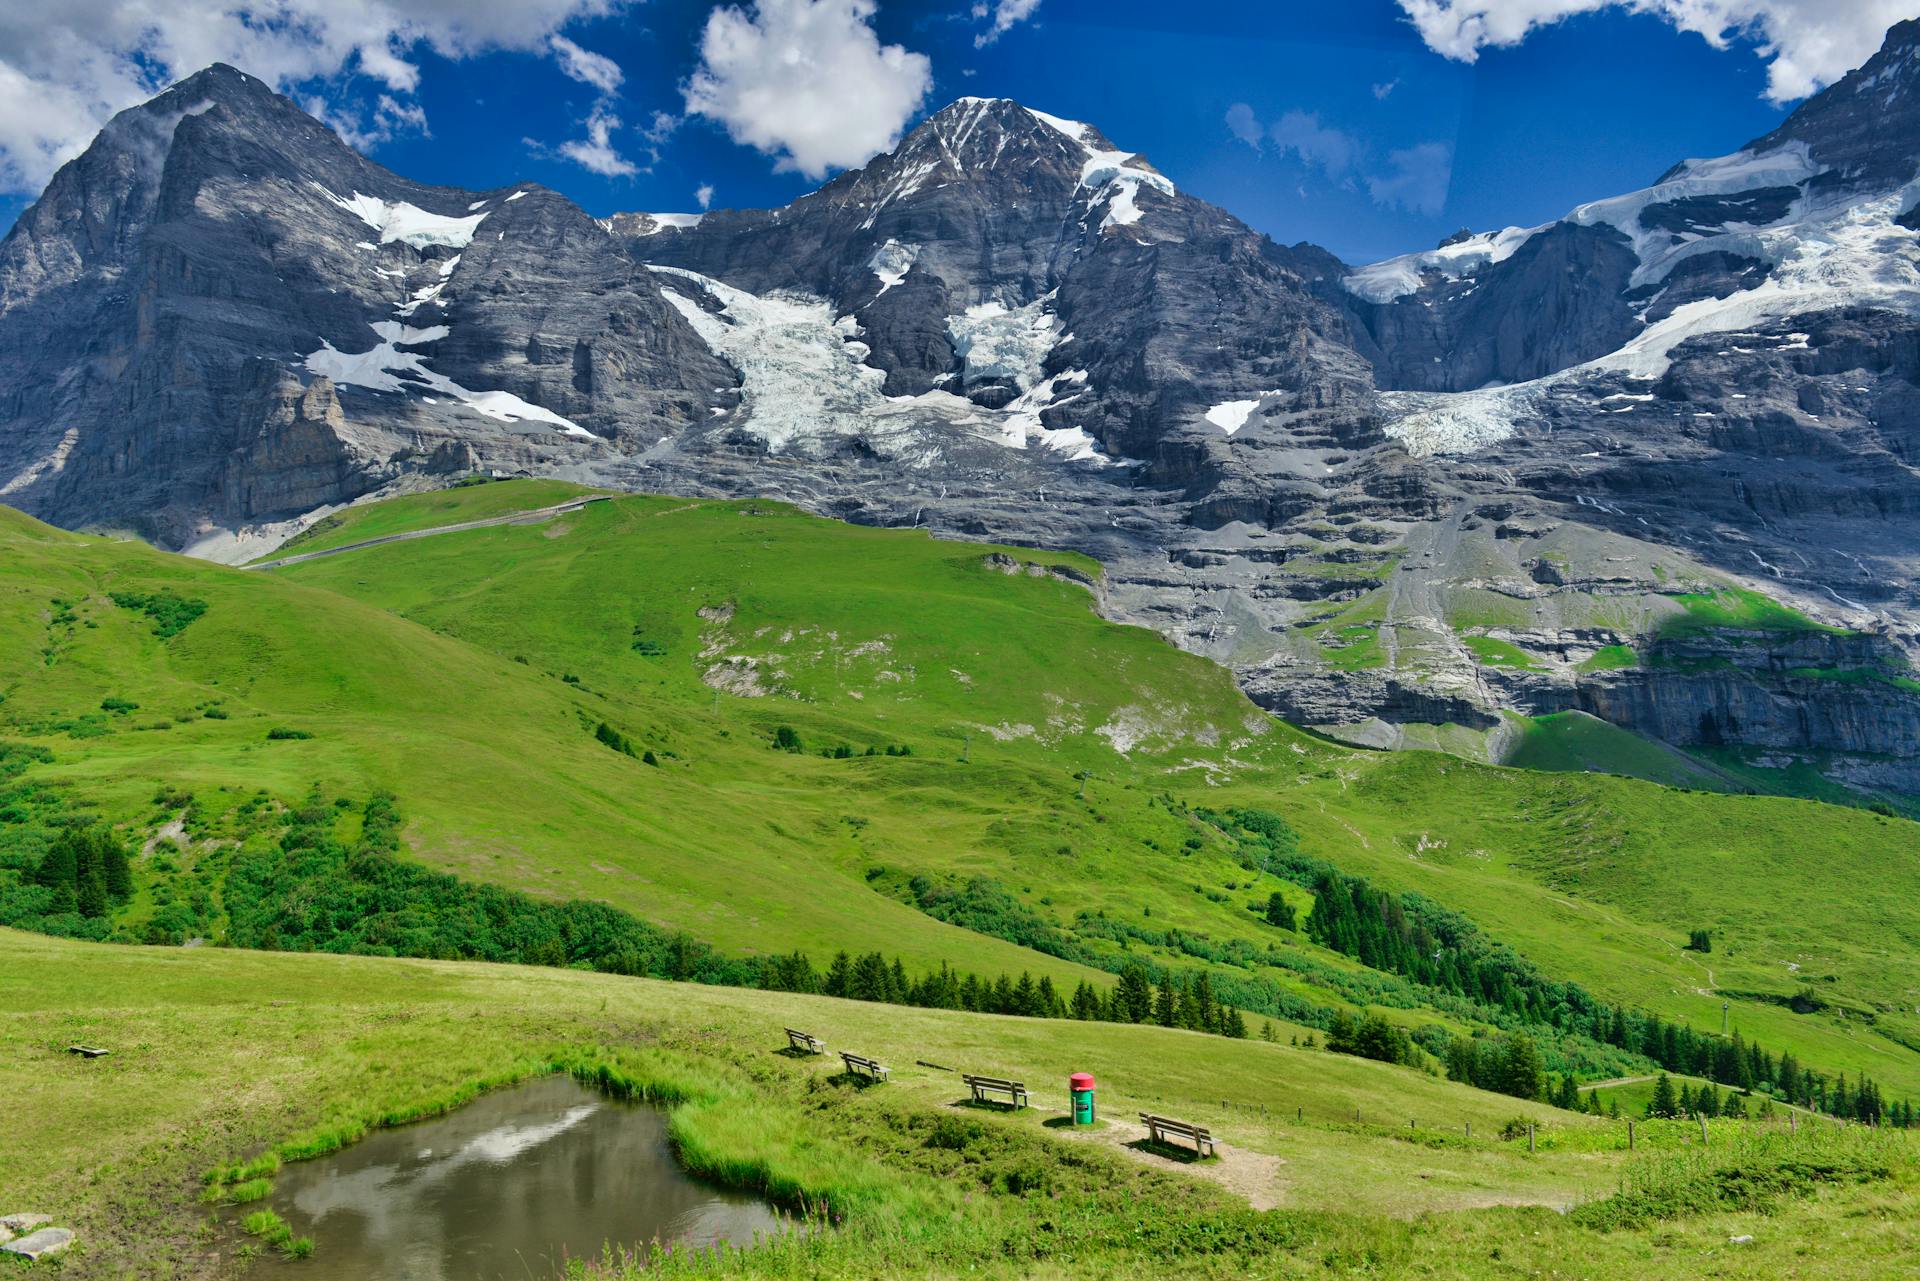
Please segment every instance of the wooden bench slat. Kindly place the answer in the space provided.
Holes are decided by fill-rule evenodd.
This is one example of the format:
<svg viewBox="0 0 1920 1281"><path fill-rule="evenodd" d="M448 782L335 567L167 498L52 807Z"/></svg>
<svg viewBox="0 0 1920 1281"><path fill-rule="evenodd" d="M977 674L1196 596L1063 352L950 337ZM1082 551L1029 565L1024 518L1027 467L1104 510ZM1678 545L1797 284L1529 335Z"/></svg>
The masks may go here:
<svg viewBox="0 0 1920 1281"><path fill-rule="evenodd" d="M869 1074L876 1080L887 1080L890 1070L876 1060L842 1050L840 1053L848 1073L859 1071Z"/></svg>
<svg viewBox="0 0 1920 1281"><path fill-rule="evenodd" d="M1028 1093L1024 1083L1008 1079L983 1076L975 1074L963 1074L962 1079L969 1087L974 1101L981 1103L983 1091L1009 1094L1011 1105L1016 1109L1027 1105Z"/></svg>
<svg viewBox="0 0 1920 1281"><path fill-rule="evenodd" d="M1215 1141L1207 1128L1150 1113L1139 1113L1142 1122L1148 1127L1150 1140L1154 1142L1165 1142L1163 1135L1170 1134L1193 1141L1198 1155L1205 1155L1216 1149Z"/></svg>

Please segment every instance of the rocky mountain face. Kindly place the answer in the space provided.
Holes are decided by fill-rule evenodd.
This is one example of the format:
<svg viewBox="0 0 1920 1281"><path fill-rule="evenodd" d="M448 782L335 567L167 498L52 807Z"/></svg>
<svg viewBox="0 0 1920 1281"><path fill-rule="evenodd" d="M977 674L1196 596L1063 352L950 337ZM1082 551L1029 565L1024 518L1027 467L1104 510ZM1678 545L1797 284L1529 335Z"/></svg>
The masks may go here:
<svg viewBox="0 0 1920 1281"><path fill-rule="evenodd" d="M462 473L554 474L654 491L774 495L851 520L1090 551L1108 566L1101 606L1232 666L1255 699L1291 719L1376 744L1477 742L1492 754L1533 715L1576 709L1710 757L1745 780L1810 766L1866 791L1920 792L1920 685L1912 674L1920 424L1920 239L1914 214L1920 131L1899 126L1920 88L1920 27L1902 25L1875 60L1730 157L1681 163L1648 190L1587 205L1548 227L1463 235L1431 252L1355 268L1312 246L1279 247L1088 126L1003 100L963 99L928 118L895 149L781 210L590 217L535 186L475 193L420 187L373 165L256 81L217 66L114 121L0 244L0 500L68 525L120 526L213 555L264 550L317 509Z"/></svg>
<svg viewBox="0 0 1920 1281"><path fill-rule="evenodd" d="M0 500L74 524L128 528L177 546L216 530L287 518L372 491L410 472L463 474L480 462L538 470L617 447L619 438L705 415L715 388L735 381L604 232L568 201L534 187L482 194L419 186L367 162L300 109L245 74L216 65L112 121L85 155L63 168L0 246Z"/></svg>

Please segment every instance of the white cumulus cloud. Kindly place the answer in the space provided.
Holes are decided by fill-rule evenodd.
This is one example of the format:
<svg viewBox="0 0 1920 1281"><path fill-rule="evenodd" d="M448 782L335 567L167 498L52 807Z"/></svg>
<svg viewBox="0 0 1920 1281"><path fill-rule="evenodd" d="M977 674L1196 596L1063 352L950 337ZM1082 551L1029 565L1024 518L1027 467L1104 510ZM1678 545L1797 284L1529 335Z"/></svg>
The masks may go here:
<svg viewBox="0 0 1920 1281"><path fill-rule="evenodd" d="M1866 61L1880 47L1886 30L1896 22L1920 15L1920 0L1397 0L1427 45L1447 57L1471 63L1482 48L1516 46L1533 30L1578 14L1614 8L1659 16L1681 30L1698 34L1718 49L1737 37L1748 36L1759 41L1759 55L1768 61L1768 98L1782 104L1810 95Z"/></svg>
<svg viewBox="0 0 1920 1281"><path fill-rule="evenodd" d="M60 164L78 154L113 113L143 101L167 84L221 60L306 99L319 90L331 121L363 145L425 123L417 104L408 100L419 84L418 53L425 48L455 59L493 50L548 51L547 39L576 18L601 16L624 6L627 0L255 0L247 4L175 0L62 0L57 5L0 0L0 190L35 194ZM342 101L319 87L349 71L376 83L383 92L371 103Z"/></svg>
<svg viewBox="0 0 1920 1281"><path fill-rule="evenodd" d="M585 49L573 41L557 33L549 36L548 46L555 55L564 74L573 79L592 86L603 95L612 95L617 92L624 78L621 68L611 58Z"/></svg>
<svg viewBox="0 0 1920 1281"><path fill-rule="evenodd" d="M1450 186L1452 158L1452 147L1442 142L1424 142L1411 147L1388 151L1385 169L1366 178L1368 192L1375 202L1385 206L1397 206L1425 216L1438 215L1444 207Z"/></svg>
<svg viewBox="0 0 1920 1281"><path fill-rule="evenodd" d="M1041 0L999 0L990 7L985 3L976 3L971 10L974 19L985 20L991 15L991 23L988 30L977 35L974 42L976 48L983 48L997 41L999 37L1020 23L1029 20L1040 6Z"/></svg>
<svg viewBox="0 0 1920 1281"><path fill-rule="evenodd" d="M1270 127L1269 135L1283 155L1291 151L1304 163L1321 169L1331 178L1338 180L1347 176L1354 168L1360 147L1355 138L1341 129L1322 124L1317 113L1291 109Z"/></svg>
<svg viewBox="0 0 1920 1281"><path fill-rule="evenodd" d="M882 46L871 24L875 0L756 0L750 11L726 4L710 14L700 42L701 63L682 90L687 112L720 122L734 140L777 158L776 171L797 171L817 180L831 169L854 167L894 145L932 86L931 64L925 56L898 45Z"/></svg>
<svg viewBox="0 0 1920 1281"><path fill-rule="evenodd" d="M594 107L586 122L587 138L563 142L557 150L560 154L592 172L609 177L631 177L639 172L638 166L621 155L612 144L611 134L622 126L620 118L604 103Z"/></svg>
<svg viewBox="0 0 1920 1281"><path fill-rule="evenodd" d="M699 208L704 212L710 208L715 193L712 184L701 184L695 190L695 198Z"/></svg>
<svg viewBox="0 0 1920 1281"><path fill-rule="evenodd" d="M1250 105L1243 102L1236 102L1229 107L1223 119L1232 135L1257 151L1261 149L1265 134L1265 128Z"/></svg>
<svg viewBox="0 0 1920 1281"><path fill-rule="evenodd" d="M1263 125L1249 103L1233 103L1225 114L1225 124L1234 136L1260 152L1269 140L1280 157L1292 157L1307 168L1317 170L1333 183L1353 191L1363 187L1375 203L1427 216L1437 215L1444 207L1450 186L1453 154L1450 144L1434 141L1388 150L1382 160L1376 147L1345 129L1323 122L1317 113L1294 109L1286 112L1270 125Z"/></svg>

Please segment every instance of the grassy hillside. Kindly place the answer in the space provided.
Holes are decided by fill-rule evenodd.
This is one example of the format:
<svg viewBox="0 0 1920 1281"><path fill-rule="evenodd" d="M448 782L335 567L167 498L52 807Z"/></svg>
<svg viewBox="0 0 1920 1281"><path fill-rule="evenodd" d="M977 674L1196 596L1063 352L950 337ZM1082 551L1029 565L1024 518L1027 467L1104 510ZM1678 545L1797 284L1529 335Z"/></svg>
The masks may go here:
<svg viewBox="0 0 1920 1281"><path fill-rule="evenodd" d="M201 810L225 812L260 789L290 805L316 786L329 797L395 791L415 857L470 879L607 902L736 954L883 949L918 972L941 965L1108 983L1122 958L1209 974L1241 1004L1288 1010L1373 1007L1408 1029L1464 1034L1489 1018L1264 922L1264 905L1278 891L1305 917L1313 898L1210 813L1242 807L1283 816L1306 852L1387 889L1425 893L1556 979L1709 1033L1728 1025L1825 1073L1871 1074L1893 1095L1920 1093L1919 1022L1910 1013L1920 913L1904 896L1857 892L1910 874L1918 828L1898 820L1799 801L1680 792L1626 779L1487 768L1427 753L1377 754L1327 746L1259 714L1220 669L1096 616L1097 567L1081 559L845 526L772 505L627 497L533 525L505 525L368 548L279 570L241 573L9 520L4 529L5 735L52 752L28 771L143 836L176 817L161 788L193 793ZM505 482L349 511L327 537L344 541L553 503L553 488ZM162 590L206 603L205 612L169 638L147 612L115 605L108 594ZM1601 1050L1549 1044L1552 1066L1623 1075ZM1690 929L1712 931L1712 954L1682 951ZM628 756L595 737L603 725L635 747ZM783 727L805 750L774 750ZM277 726L312 738L268 740Z"/></svg>
<svg viewBox="0 0 1920 1281"><path fill-rule="evenodd" d="M1596 772L1636 778L1678 788L1696 788L1712 791L1747 791L1740 781L1682 751L1576 710L1528 718L1501 763L1520 768L1560 772Z"/></svg>
<svg viewBox="0 0 1920 1281"><path fill-rule="evenodd" d="M1424 753L1386 755L1334 749L1259 716L1219 670L1175 652L1147 633L1100 623L1074 584L989 570L986 549L894 531L850 528L767 506L626 498L565 519L565 529L497 528L375 549L275 572L367 600L494 651L575 675L609 701L644 698L744 717L761 733L790 720L810 742L893 734L936 746L942 780L960 777L961 796L915 785L897 817L883 794L861 787L862 851L885 866L996 876L1042 914L1069 925L1080 911L1154 919L1211 936L1273 941L1246 909L1261 893L1211 839L1188 853L1195 831L1152 803L1163 792L1207 806L1254 805L1284 814L1315 853L1390 885L1419 890L1466 913L1555 975L1716 1032L1726 999L1745 1034L1847 1070L1920 1085L1910 1063L1920 1024L1908 1014L1920 920L1892 895L1863 901L1828 874L1844 865L1866 884L1900 876L1920 847L1920 827L1875 815L1770 798L1704 796L1618 779L1487 769ZM1078 770L1094 771L1087 811L1055 800ZM1679 950L1693 927L1715 930L1720 950L1709 959ZM1797 1015L1780 1003L1809 990L1825 1014ZM1092 570L1081 562L1020 552L1018 560ZM757 687L736 678L743 665L761 674ZM634 640L653 640L665 652L647 657Z"/></svg>
<svg viewBox="0 0 1920 1281"><path fill-rule="evenodd" d="M13 1101L0 1198L50 1213L81 1234L63 1276L219 1275L246 1238L199 1203L202 1171L255 1158L323 1153L376 1125L433 1114L491 1085L566 1066L667 1102L676 1146L693 1167L733 1183L833 1207L838 1226L709 1265L683 1259L668 1269L745 1275L1256 1276L1883 1276L1898 1272L1920 1244L1913 1150L1897 1138L1805 1128L1796 1141L1721 1124L1703 1151L1690 1123L1640 1124L1638 1152L1624 1152L1624 1127L1488 1095L1410 1071L1277 1044L1227 1042L1176 1031L899 1010L815 997L680 985L540 968L214 950L104 947L0 931L0 1090ZM1146 1107L1210 1124L1227 1147L1219 1161L1188 1166L1128 1147L1130 1114ZM894 1083L863 1092L833 1078L826 1062L776 1054L790 1023L893 1064ZM1000 1071L1031 1083L1036 1108L1014 1116L955 1110L964 1092L951 1069ZM1106 1129L1070 1138L1052 1129L1068 1070L1097 1074ZM1497 1134L1517 1114L1539 1123L1538 1152ZM1765 1177L1719 1190L1712 1170L1735 1160ZM63 1052L76 1039L113 1049L90 1062Z"/></svg>

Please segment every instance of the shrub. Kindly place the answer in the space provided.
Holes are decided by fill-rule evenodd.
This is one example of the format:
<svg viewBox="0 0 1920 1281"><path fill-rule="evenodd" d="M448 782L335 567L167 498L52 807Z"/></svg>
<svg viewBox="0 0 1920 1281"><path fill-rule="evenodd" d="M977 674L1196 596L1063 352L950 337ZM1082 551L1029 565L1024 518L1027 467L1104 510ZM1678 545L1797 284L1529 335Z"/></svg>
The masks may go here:
<svg viewBox="0 0 1920 1281"><path fill-rule="evenodd" d="M288 741L307 740L313 737L311 733L304 730L282 726L275 726L268 731L267 737L268 741Z"/></svg>
<svg viewBox="0 0 1920 1281"><path fill-rule="evenodd" d="M208 605L203 601L183 597L165 591L147 594L124 592L110 593L110 599L120 608L143 613L152 620L154 634L164 640L178 634L205 613Z"/></svg>
<svg viewBox="0 0 1920 1281"><path fill-rule="evenodd" d="M629 738L606 722L602 721L596 727L595 736L598 741L613 750L631 757L638 756L635 746Z"/></svg>

